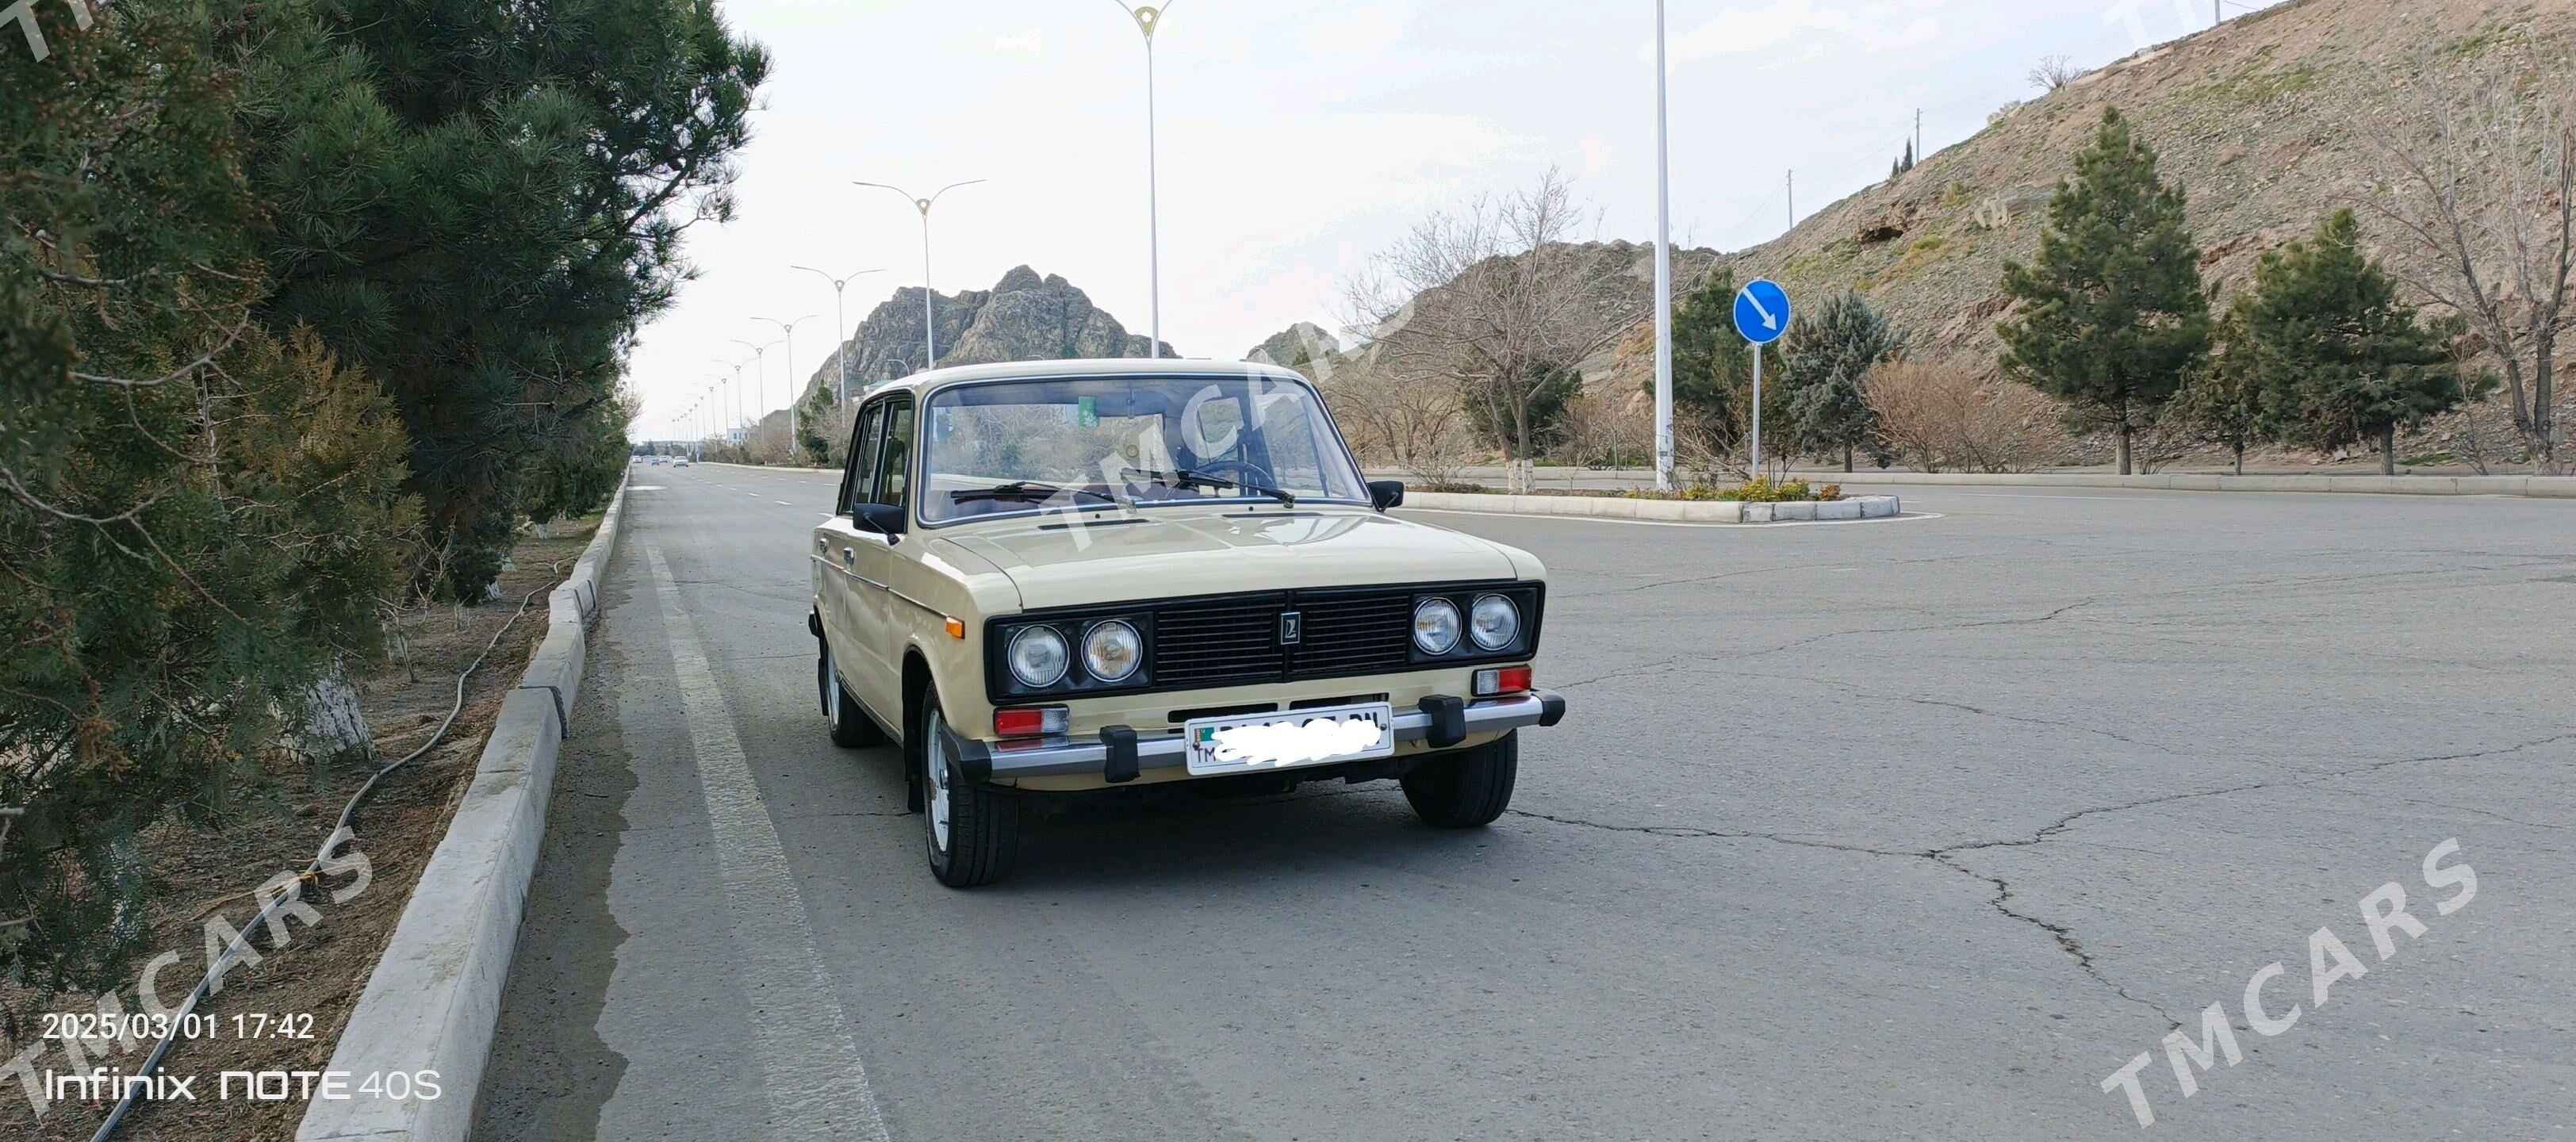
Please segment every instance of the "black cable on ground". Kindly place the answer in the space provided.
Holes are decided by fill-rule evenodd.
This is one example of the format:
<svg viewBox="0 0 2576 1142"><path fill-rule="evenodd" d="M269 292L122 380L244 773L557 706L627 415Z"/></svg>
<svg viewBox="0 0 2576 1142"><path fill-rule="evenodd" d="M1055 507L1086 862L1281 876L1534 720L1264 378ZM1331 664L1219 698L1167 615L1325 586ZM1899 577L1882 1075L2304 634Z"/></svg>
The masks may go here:
<svg viewBox="0 0 2576 1142"><path fill-rule="evenodd" d="M422 757L443 740L461 713L467 681L477 672L505 634L526 614L535 598L554 589L549 587L532 591L457 679L451 708L435 732L414 751L376 770L344 806L322 847L302 874L303 882L311 882L354 818L355 812L386 776ZM240 931L170 1019L170 1026L133 1077L147 1077L155 1073L173 1046L183 1024L210 994L214 980L236 963L251 936L283 905L301 900L301 893L279 895ZM138 1084L131 1084L92 1137L91 1142L107 1142L134 1105Z"/></svg>

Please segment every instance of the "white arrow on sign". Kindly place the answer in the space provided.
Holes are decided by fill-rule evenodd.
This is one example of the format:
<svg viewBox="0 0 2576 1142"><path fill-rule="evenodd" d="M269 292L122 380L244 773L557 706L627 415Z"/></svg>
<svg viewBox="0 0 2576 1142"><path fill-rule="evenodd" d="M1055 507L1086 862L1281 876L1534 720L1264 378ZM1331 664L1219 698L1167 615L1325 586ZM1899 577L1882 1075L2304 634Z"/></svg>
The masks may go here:
<svg viewBox="0 0 2576 1142"><path fill-rule="evenodd" d="M1758 295L1748 288L1744 293L1745 300L1752 305L1761 318L1766 329L1776 330L1778 326L1777 318L1760 302Z"/></svg>

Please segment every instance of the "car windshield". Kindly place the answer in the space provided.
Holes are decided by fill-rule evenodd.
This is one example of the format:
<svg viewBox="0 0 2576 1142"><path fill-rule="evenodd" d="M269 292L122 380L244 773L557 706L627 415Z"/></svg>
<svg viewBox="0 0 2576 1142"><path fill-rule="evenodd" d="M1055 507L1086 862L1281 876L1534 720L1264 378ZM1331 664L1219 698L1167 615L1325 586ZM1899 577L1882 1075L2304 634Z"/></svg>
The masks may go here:
<svg viewBox="0 0 2576 1142"><path fill-rule="evenodd" d="M965 384L939 391L928 403L921 516L931 522L1040 510L1140 508L1218 500L1289 504L1304 500L1367 502L1365 485L1315 392L1303 383L1250 374L1242 377L1083 377Z"/></svg>

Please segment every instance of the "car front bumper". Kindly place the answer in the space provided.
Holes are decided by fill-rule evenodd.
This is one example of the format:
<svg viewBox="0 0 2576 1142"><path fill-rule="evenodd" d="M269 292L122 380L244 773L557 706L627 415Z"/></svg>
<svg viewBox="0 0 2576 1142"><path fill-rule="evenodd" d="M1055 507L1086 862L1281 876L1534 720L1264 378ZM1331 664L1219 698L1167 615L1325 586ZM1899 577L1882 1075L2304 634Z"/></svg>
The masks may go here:
<svg viewBox="0 0 2576 1142"><path fill-rule="evenodd" d="M1187 763L1186 741L1180 733L1141 735L1129 727L1112 726L1090 739L1056 738L994 743L961 737L949 730L946 746L967 779L976 781L1095 775L1114 785L1134 780L1144 771L1183 768ZM1552 727L1561 721L1567 709L1563 696L1543 690L1513 697L1471 701L1450 697L1433 697L1395 713L1393 731L1397 742L1425 741L1433 749L1448 749L1472 737L1499 734L1527 726Z"/></svg>

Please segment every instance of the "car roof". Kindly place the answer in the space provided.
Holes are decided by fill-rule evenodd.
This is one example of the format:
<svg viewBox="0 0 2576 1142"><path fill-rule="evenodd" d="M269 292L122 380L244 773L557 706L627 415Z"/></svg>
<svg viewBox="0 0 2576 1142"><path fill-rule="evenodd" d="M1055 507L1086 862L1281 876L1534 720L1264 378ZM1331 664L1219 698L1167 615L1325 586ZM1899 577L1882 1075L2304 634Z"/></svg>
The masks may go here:
<svg viewBox="0 0 2576 1142"><path fill-rule="evenodd" d="M1108 376L1257 376L1275 380L1303 382L1305 378L1289 369L1249 362L1182 359L1106 358L1092 359L1013 362L950 367L917 373L870 387L865 394L869 398L885 392L904 391L916 394L952 382Z"/></svg>

